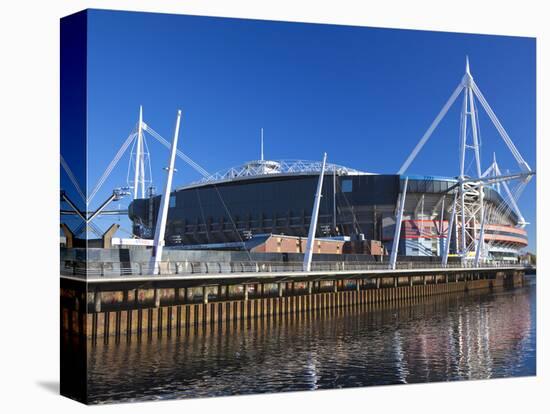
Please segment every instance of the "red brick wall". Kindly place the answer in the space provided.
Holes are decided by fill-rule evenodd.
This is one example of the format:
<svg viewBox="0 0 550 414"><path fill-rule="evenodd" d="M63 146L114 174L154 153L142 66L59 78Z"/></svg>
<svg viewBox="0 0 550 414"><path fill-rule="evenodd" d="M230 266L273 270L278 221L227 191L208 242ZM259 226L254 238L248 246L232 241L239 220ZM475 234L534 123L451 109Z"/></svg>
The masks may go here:
<svg viewBox="0 0 550 414"><path fill-rule="evenodd" d="M307 238L300 238L278 235L273 235L266 240L266 242L253 249L254 252L265 252L270 253L274 252L289 253L304 253L306 248ZM344 241L328 241L316 239L313 252L316 253L341 254Z"/></svg>

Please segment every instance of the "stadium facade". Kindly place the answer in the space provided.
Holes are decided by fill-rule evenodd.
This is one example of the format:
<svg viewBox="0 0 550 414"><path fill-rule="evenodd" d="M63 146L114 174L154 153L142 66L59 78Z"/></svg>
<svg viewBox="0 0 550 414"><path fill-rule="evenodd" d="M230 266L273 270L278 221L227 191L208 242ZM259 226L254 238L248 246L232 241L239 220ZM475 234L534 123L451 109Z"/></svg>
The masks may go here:
<svg viewBox="0 0 550 414"><path fill-rule="evenodd" d="M168 246L243 242L254 235L269 233L307 237L316 187L321 169L321 162L256 160L207 177L202 180L177 189L170 194L165 241ZM463 221L451 219L455 197L461 191L458 178L449 177L389 175L365 172L333 164L327 164L316 233L316 237L336 237L349 236L351 240L377 240L382 242L388 251L392 250L399 199L406 192L397 252L404 256L441 256L452 220L449 252L452 256L459 254ZM480 222L464 223L465 231L471 240L478 240L483 233L487 259L517 261L520 250L528 244L527 235L523 224L511 205L505 201L498 184L484 186L481 195L485 211L485 224L482 232ZM142 199L136 199L129 205L129 216L133 223L133 232L137 238L153 238L160 201L160 195Z"/></svg>

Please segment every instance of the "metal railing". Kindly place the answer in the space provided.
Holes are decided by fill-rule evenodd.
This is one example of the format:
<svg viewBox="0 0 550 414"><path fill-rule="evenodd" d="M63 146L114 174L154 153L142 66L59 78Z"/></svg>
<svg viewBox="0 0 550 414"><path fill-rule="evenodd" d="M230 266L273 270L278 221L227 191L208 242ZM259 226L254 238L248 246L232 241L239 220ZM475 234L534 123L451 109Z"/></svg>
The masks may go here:
<svg viewBox="0 0 550 414"><path fill-rule="evenodd" d="M148 262L90 262L66 261L61 263L61 275L97 276L153 275L218 274L268 273L302 272L302 262L216 262L172 261L160 262L156 268ZM459 263L449 263L445 266L436 262L397 262L395 270L420 269L454 269L518 267L530 268L529 265L517 263L492 261L479 264L475 267L473 262ZM311 266L311 271L315 272L324 271L331 272L364 271L389 270L389 263L369 262L354 262L334 261L330 262L314 261Z"/></svg>

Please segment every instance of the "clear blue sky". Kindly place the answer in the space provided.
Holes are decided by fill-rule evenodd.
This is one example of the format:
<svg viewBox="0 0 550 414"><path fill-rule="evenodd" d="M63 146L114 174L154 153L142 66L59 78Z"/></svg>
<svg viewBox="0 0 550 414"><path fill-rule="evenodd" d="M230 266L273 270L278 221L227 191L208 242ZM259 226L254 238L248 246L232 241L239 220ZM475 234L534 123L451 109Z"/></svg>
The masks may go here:
<svg viewBox="0 0 550 414"><path fill-rule="evenodd" d="M527 162L535 169L535 61L535 39L356 27L91 10L89 15L88 38L88 135L89 187L93 186L137 121L139 104L144 106L144 120L166 138L171 139L177 108L183 111L179 148L211 173L259 157L259 129L265 128L265 158L320 159L324 150L328 153L329 161L372 172L395 174L463 76L466 54L470 57L472 75ZM445 175L458 175L459 116L460 105L458 101L409 170L410 174ZM514 160L484 113L480 113L483 170L488 167L495 151L502 170L518 170ZM520 198L520 206L529 225L530 250L535 249L535 183L534 179ZM155 186L163 187L168 151L150 139ZM126 185L128 159L126 155L94 201L96 206L114 187ZM179 159L174 183L177 187L201 177Z"/></svg>

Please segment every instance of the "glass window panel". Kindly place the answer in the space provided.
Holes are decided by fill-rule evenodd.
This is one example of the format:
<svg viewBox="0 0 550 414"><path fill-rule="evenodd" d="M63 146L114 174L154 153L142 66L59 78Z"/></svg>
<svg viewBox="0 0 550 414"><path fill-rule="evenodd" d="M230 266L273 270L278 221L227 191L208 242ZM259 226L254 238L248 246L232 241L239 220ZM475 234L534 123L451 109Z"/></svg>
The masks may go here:
<svg viewBox="0 0 550 414"><path fill-rule="evenodd" d="M353 180L351 179L346 179L342 181L342 192L347 193L352 192L353 190Z"/></svg>

